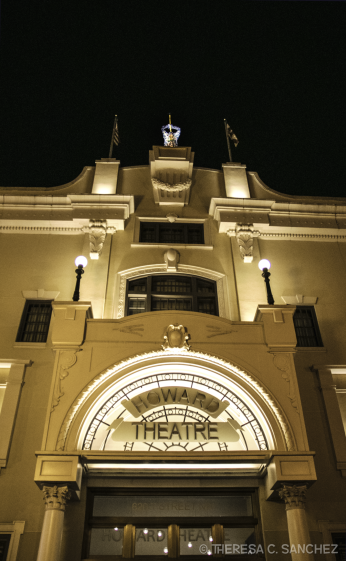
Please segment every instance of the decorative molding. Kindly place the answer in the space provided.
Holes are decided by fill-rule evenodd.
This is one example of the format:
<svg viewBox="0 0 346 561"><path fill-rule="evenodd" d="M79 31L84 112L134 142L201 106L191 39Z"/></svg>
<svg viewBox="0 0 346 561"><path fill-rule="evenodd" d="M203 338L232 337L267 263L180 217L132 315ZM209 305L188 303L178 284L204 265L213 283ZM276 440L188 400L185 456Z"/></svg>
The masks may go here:
<svg viewBox="0 0 346 561"><path fill-rule="evenodd" d="M282 374L282 378L289 384L289 390L288 397L290 401L292 406L295 410L298 415L299 414L296 395L295 395L291 369L290 367L291 359L289 353L273 353L273 360L274 364L278 370L280 370Z"/></svg>
<svg viewBox="0 0 346 561"><path fill-rule="evenodd" d="M0 233L7 233L11 234L15 233L26 234L30 233L33 234L63 234L61 233L70 234L83 234L85 230L81 227L76 228L68 227L46 227L24 226L0 226Z"/></svg>
<svg viewBox="0 0 346 561"><path fill-rule="evenodd" d="M179 252L172 248L169 248L164 254L164 260L166 264L166 268L167 272L176 272L179 261L180 256Z"/></svg>
<svg viewBox="0 0 346 561"><path fill-rule="evenodd" d="M119 328L114 328L113 330L132 335L141 336L142 338L144 334L140 333L144 331L144 324L134 324L136 325L132 325Z"/></svg>
<svg viewBox="0 0 346 561"><path fill-rule="evenodd" d="M335 241L346 242L346 235L310 234L305 234L286 232L288 233L268 232L258 232L256 237L259 237L263 239L270 239L275 238L282 239L280 238L289 239L293 239L300 240L309 239L313 241L328 241L332 242ZM238 235L236 229L227 229L227 234L229 237Z"/></svg>
<svg viewBox="0 0 346 561"><path fill-rule="evenodd" d="M216 281L217 287L218 304L219 312L219 317L229 318L229 314L227 312L225 294L227 290L227 286L226 275L207 269L200 267L188 265L178 265L177 268L176 273L184 275L192 275L201 277ZM127 280L154 274L163 274L167 272L166 264L157 264L133 268L118 273L119 281L118 311L117 316L118 319L124 317L126 297L126 286Z"/></svg>
<svg viewBox="0 0 346 561"><path fill-rule="evenodd" d="M253 260L253 238L258 236L259 232L255 230L253 224L247 224L237 223L236 226L235 233L241 256L245 264L246 263L251 263Z"/></svg>
<svg viewBox="0 0 346 561"><path fill-rule="evenodd" d="M43 492L46 510L56 510L65 511L66 503L71 498L71 494L67 486L59 487L55 485L52 487L44 486L42 490Z"/></svg>
<svg viewBox="0 0 346 561"><path fill-rule="evenodd" d="M61 398L64 394L62 387L62 382L69 374L69 370L77 361L77 354L80 350L75 350L73 351L66 351L61 353L59 357L59 373L57 379L52 402L51 411L52 413L59 403Z"/></svg>
<svg viewBox="0 0 346 561"><path fill-rule="evenodd" d="M178 219L178 215L174 214L175 213L170 213L166 215L166 217L170 223L174 223Z"/></svg>
<svg viewBox="0 0 346 561"><path fill-rule="evenodd" d="M191 187L192 181L191 179L187 179L184 181L171 184L160 180L155 177L151 178L153 186L160 190L165 191L170 193L183 191L187 190Z"/></svg>
<svg viewBox="0 0 346 561"><path fill-rule="evenodd" d="M164 343L162 346L163 350L180 348L181 350L185 350L189 351L191 348L189 344L188 345L188 340L190 337L186 329L183 325L175 324L170 324L166 329L164 336Z"/></svg>
<svg viewBox="0 0 346 561"><path fill-rule="evenodd" d="M60 293L59 291L46 291L43 289L37 289L39 290L31 291L22 291L22 293L23 297L27 300L56 300Z"/></svg>
<svg viewBox="0 0 346 561"><path fill-rule="evenodd" d="M296 294L298 295L292 296L281 296L281 299L285 302L283 303L293 305L297 304L300 304L313 305L317 303L318 297L309 297L302 295Z"/></svg>
<svg viewBox="0 0 346 561"><path fill-rule="evenodd" d="M110 379L117 372L129 367L133 368L138 367L145 361L161 358L167 358L167 350L159 350L140 354L118 362L97 376L81 391L72 404L65 417L59 432L56 446L56 450L61 451L65 449L66 441L71 425L79 411L97 388L103 383ZM216 368L220 366L232 371L238 375L240 379L250 385L255 392L263 399L276 420L281 431L288 451L296 451L297 449L294 436L285 415L280 406L270 392L258 379L228 362L216 356L191 350L188 354L189 358L207 362L209 366ZM185 349L169 349L171 358L173 356L180 360L184 357L186 358L187 354Z"/></svg>
<svg viewBox="0 0 346 561"><path fill-rule="evenodd" d="M207 339L212 338L218 336L229 334L233 333L238 331L233 329L229 330L225 330L223 331L220 327L214 326L207 326L208 331L209 335L206 336Z"/></svg>
<svg viewBox="0 0 346 561"><path fill-rule="evenodd" d="M289 486L284 484L281 489L278 490L278 493L281 499L285 501L286 506L286 510L301 509L305 509L306 497L307 486L305 485L299 486L295 485Z"/></svg>

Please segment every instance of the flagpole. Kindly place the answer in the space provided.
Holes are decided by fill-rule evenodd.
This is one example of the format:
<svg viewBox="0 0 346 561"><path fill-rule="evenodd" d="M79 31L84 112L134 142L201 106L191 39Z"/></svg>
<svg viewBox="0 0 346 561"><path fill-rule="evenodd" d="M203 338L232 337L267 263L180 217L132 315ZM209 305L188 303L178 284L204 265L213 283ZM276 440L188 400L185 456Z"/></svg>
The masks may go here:
<svg viewBox="0 0 346 561"><path fill-rule="evenodd" d="M116 127L117 121L117 115L115 115L114 125L113 126L111 142L110 147L109 154L109 158L112 158L113 147L114 141L114 135Z"/></svg>
<svg viewBox="0 0 346 561"><path fill-rule="evenodd" d="M229 156L229 161L232 162L232 158L231 151L229 135L227 129L227 123L226 119L224 119L225 131L227 143Z"/></svg>

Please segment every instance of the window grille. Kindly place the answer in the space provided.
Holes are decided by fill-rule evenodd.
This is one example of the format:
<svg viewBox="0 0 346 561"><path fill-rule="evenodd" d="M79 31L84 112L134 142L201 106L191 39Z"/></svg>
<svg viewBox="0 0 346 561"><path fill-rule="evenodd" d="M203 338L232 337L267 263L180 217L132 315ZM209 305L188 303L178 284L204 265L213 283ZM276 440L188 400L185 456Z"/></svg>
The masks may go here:
<svg viewBox="0 0 346 561"><path fill-rule="evenodd" d="M336 561L345 561L346 557L346 532L340 532L336 533L332 533L332 543L338 545L337 550L335 554Z"/></svg>
<svg viewBox="0 0 346 561"><path fill-rule="evenodd" d="M52 310L51 301L46 301L34 300L32 301L26 301L17 338L17 342L36 342L41 343L46 342L48 334Z"/></svg>
<svg viewBox="0 0 346 561"><path fill-rule="evenodd" d="M139 241L142 243L152 243L175 244L195 244L197 245L204 244L204 223L176 223L170 224L159 222L141 222L140 227L140 237Z"/></svg>
<svg viewBox="0 0 346 561"><path fill-rule="evenodd" d="M293 317L297 340L297 347L316 347L323 346L319 330L314 307L310 306L297 306L296 310Z"/></svg>
<svg viewBox="0 0 346 561"><path fill-rule="evenodd" d="M132 315L152 311L175 310L194 311L211 315L218 315L217 293L215 281L192 276L170 275L154 275L149 277L132 280L128 282L127 297L126 315Z"/></svg>
<svg viewBox="0 0 346 561"><path fill-rule="evenodd" d="M0 561L6 561L8 551L11 537L11 534L0 534Z"/></svg>

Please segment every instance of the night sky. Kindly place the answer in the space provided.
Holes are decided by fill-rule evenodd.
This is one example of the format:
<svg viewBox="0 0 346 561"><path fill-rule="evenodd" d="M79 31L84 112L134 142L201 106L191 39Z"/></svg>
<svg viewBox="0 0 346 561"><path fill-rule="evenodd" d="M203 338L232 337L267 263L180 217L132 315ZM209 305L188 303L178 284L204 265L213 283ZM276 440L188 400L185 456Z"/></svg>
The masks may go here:
<svg viewBox="0 0 346 561"><path fill-rule="evenodd" d="M121 144L113 154L121 160L121 166L148 165L148 152L154 144L162 144L161 126L168 123L168 113L172 112L172 123L181 127L180 146L191 146L195 153L195 166L218 169L228 160L223 121L226 117L241 142L233 152L233 160L246 164L249 171L256 171L268 186L283 193L318 196L346 196L346 111L346 7L344 2L270 2L218 0L165 0L39 1L12 0L1 7L0 182L1 186L56 186L73 180L83 169L108 154L114 114L118 113Z"/></svg>

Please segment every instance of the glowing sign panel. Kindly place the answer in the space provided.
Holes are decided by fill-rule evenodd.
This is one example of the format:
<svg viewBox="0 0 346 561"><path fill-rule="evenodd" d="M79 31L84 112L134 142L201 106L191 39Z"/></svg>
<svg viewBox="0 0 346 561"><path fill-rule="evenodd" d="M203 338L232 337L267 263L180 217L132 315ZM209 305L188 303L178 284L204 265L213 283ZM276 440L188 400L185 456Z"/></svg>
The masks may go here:
<svg viewBox="0 0 346 561"><path fill-rule="evenodd" d="M229 419L226 423L208 422L202 422L198 423L188 422L155 422L151 423L145 422L126 422L121 418L114 421L107 430L114 430L111 437L113 441L120 442L128 441L133 442L157 442L161 441L182 442L199 442L208 441L237 442L240 438L239 431L243 430L237 421Z"/></svg>

